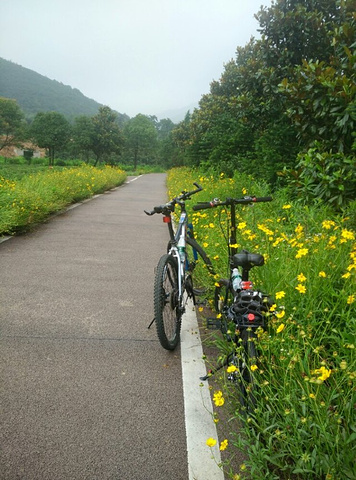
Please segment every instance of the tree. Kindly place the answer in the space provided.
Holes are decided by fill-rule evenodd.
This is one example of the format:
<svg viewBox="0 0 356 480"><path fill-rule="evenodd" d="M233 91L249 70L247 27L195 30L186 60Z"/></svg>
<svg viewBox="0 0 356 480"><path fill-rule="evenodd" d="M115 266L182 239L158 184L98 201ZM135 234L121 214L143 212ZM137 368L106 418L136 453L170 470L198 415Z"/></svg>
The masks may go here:
<svg viewBox="0 0 356 480"><path fill-rule="evenodd" d="M0 97L0 152L5 147L14 145L15 146L20 145L25 138L26 125L24 119L24 115L17 103L16 100Z"/></svg>
<svg viewBox="0 0 356 480"><path fill-rule="evenodd" d="M134 169L136 169L139 161L143 161L148 155L152 155L155 151L157 146L157 131L154 124L151 119L144 115L139 114L127 122L124 127L124 132L126 140L126 148L129 154L133 157Z"/></svg>
<svg viewBox="0 0 356 480"><path fill-rule="evenodd" d="M94 125L91 117L83 115L75 118L72 130L73 137L72 148L74 153L82 153L87 163L89 160L89 156L92 149L93 140L94 136Z"/></svg>
<svg viewBox="0 0 356 480"><path fill-rule="evenodd" d="M66 145L70 137L71 128L69 123L63 115L57 112L38 112L36 115L30 127L30 135L33 140L39 147L47 149L49 154L49 165L54 166L54 157L56 151Z"/></svg>
<svg viewBox="0 0 356 480"><path fill-rule="evenodd" d="M90 148L93 152L96 158L95 165L105 157L108 157L112 154L120 154L123 146L124 140L123 135L118 123L118 115L112 110L108 106L100 107L98 114L91 118L92 126L89 131L90 144Z"/></svg>

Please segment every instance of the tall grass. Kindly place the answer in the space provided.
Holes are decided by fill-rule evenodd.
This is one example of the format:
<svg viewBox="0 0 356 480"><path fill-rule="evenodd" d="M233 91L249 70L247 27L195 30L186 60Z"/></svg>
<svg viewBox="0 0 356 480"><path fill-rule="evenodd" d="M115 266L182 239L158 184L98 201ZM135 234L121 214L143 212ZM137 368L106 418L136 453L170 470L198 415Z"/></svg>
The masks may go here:
<svg viewBox="0 0 356 480"><path fill-rule="evenodd" d="M233 478L333 480L356 479L354 443L356 438L355 405L355 328L356 324L355 299L356 244L355 235L347 218L334 215L325 208L304 207L288 200L284 191L274 194L274 201L268 204L257 204L252 207L243 207L239 210L237 240L239 247L264 254L266 261L265 267L251 270L256 287L269 292L273 299L267 331L259 333L258 347L260 354L254 374L257 386L257 410L246 422L235 392L226 381L226 373L221 376L221 389L236 417L241 418L242 432L231 432L228 448L233 456L235 448L244 450L248 457L245 470L237 472ZM210 200L215 197L240 197L244 194L265 195L269 193L266 185L260 184L249 177L237 175L232 179L214 175L207 176L196 170L177 169L170 172L168 180L170 195L175 195L184 189L188 190L194 181L201 183L205 190L193 199L199 201ZM190 214L199 240L214 261L219 276L226 277L227 267L224 235L227 230L227 215L216 208ZM204 281L211 287L214 281L202 272Z"/></svg>
<svg viewBox="0 0 356 480"><path fill-rule="evenodd" d="M73 202L77 202L125 182L126 174L121 169L109 167L100 168L84 165L80 167L60 169L50 169L27 175L23 175L17 180L0 176L0 234L11 234L28 230L35 224L42 222L51 214L60 210Z"/></svg>

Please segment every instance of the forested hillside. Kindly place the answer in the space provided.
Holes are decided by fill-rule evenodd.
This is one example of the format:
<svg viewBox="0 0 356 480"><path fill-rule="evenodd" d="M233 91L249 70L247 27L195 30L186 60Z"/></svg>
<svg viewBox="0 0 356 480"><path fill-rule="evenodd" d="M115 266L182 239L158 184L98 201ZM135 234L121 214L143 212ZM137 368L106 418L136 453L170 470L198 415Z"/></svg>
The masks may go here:
<svg viewBox="0 0 356 480"><path fill-rule="evenodd" d="M4 59L0 58L0 97L3 97L15 99L25 114L27 119L32 120L37 112L54 111L59 112L71 121L77 116L82 115L86 115L91 116L97 114L102 105L84 95L77 89L54 80L52 80L31 70ZM125 115L119 114L119 122L129 118Z"/></svg>

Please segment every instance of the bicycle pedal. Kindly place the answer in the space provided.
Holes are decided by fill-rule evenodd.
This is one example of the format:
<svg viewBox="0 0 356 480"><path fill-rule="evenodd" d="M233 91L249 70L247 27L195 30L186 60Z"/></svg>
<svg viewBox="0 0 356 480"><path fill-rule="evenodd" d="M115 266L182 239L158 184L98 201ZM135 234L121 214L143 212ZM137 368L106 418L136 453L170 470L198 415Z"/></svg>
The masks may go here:
<svg viewBox="0 0 356 480"><path fill-rule="evenodd" d="M205 288L193 288L193 292L195 296L200 296L204 295L207 291L207 289Z"/></svg>
<svg viewBox="0 0 356 480"><path fill-rule="evenodd" d="M216 330L221 329L221 322L219 319L213 318L207 318L206 320L207 324L206 325L208 329Z"/></svg>

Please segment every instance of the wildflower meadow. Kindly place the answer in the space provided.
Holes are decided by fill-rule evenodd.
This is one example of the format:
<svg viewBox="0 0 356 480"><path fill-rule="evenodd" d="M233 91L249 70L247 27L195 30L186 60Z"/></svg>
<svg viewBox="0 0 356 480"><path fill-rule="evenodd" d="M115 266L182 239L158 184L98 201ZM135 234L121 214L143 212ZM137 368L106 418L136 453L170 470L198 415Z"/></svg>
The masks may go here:
<svg viewBox="0 0 356 480"><path fill-rule="evenodd" d="M124 182L127 174L121 169L106 166L102 169L87 165L83 165L79 167L50 169L27 175L23 175L18 179L14 179L0 175L0 234L12 234L28 230L34 225L43 221L51 214L64 208L73 202L77 202L114 187Z"/></svg>
<svg viewBox="0 0 356 480"><path fill-rule="evenodd" d="M333 214L327 207L303 205L288 198L288 191L282 189L273 194L273 202L241 207L238 211L237 246L265 255L265 267L251 270L255 287L272 295L267 330L258 332L258 360L251 370L256 382L257 407L253 415L247 418L241 410L237 394L227 380L227 370L218 376L219 390L212 392L215 408L214 419L224 408L224 413L240 421L241 429L230 432L230 437L222 440L220 448L226 455L222 467L227 475L236 480L243 479L339 480L356 479L355 443L356 437L355 408L356 404L355 391L356 368L355 364L356 298L355 284L356 262L356 242L352 219L347 216ZM168 175L169 196L176 195L184 189L188 190L195 180L205 188L188 206L188 212L195 202L249 195L264 196L270 194L268 186L249 177L236 174L232 179L218 174L207 175L198 170L183 168L171 170ZM208 300L212 306L214 284L220 277L226 277L228 268L226 242L228 216L223 209L213 209L190 213L198 241L208 253L217 272L215 280L202 268L196 280L208 287ZM247 460L237 469L232 468L230 461L237 449L245 453ZM214 340L224 354L224 341L217 335ZM215 445L216 439L209 438L206 447ZM217 359L207 358L213 364Z"/></svg>

